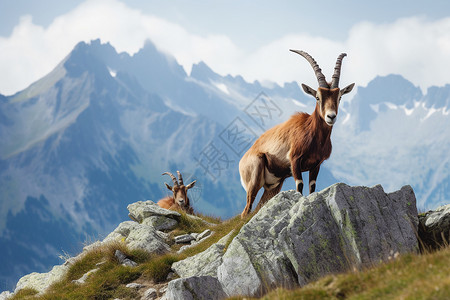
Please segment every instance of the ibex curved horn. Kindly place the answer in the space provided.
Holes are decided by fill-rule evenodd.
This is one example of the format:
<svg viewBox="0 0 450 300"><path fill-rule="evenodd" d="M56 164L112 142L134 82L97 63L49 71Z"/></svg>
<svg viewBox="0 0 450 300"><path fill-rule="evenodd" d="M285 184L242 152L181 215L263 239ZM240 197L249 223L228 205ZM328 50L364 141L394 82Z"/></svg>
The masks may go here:
<svg viewBox="0 0 450 300"><path fill-rule="evenodd" d="M311 65L314 71L319 84L319 87L328 88L330 87L326 81L325 77L322 72L322 71L317 63L309 54L305 52L300 50L296 50L290 49L290 51L294 52L304 57Z"/></svg>
<svg viewBox="0 0 450 300"><path fill-rule="evenodd" d="M172 173L168 172L165 172L161 175L169 175L173 181L174 185L178 186L179 185L176 178L175 177Z"/></svg>
<svg viewBox="0 0 450 300"><path fill-rule="evenodd" d="M341 69L342 59L348 54L344 53L341 53L337 59L335 67L333 77L332 75L331 89L338 88L339 86L340 73Z"/></svg>
<svg viewBox="0 0 450 300"><path fill-rule="evenodd" d="M177 171L178 177L179 185L184 185L182 176L180 172L181 171Z"/></svg>

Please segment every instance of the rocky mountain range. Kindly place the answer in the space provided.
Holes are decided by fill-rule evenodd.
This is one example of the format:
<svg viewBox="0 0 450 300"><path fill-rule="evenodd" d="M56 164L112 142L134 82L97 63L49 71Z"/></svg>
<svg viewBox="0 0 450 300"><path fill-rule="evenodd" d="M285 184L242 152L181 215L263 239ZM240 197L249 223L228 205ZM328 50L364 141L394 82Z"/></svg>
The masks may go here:
<svg viewBox="0 0 450 300"><path fill-rule="evenodd" d="M96 40L89 43L79 43L73 50L53 71L24 90L8 97L0 95L0 252L4 262L0 268L0 289L11 289L19 277L32 271L46 271L58 262L58 254L79 252L84 242L100 239L127 217L121 208L138 200L157 200L167 194L161 172L181 170L186 180L197 179L198 183L190 193L196 211L226 218L239 213L244 207L245 194L240 184L237 165L241 156L260 134L272 126L285 120L296 111L313 112L315 101L303 94L297 82L267 86L257 82L249 83L239 76L221 76L201 62L193 66L190 75L170 56L161 52L149 42L137 54L117 53L112 46ZM321 169L318 179L318 190L340 181L355 185L373 185L381 183L389 192L409 183L416 194L419 208L428 209L444 204L450 198L449 177L450 133L446 130L449 126L450 85L430 88L425 93L400 76L377 77L365 87L358 87L353 96L343 100L336 125L333 131L333 154ZM293 188L293 182L288 179L284 189Z"/></svg>

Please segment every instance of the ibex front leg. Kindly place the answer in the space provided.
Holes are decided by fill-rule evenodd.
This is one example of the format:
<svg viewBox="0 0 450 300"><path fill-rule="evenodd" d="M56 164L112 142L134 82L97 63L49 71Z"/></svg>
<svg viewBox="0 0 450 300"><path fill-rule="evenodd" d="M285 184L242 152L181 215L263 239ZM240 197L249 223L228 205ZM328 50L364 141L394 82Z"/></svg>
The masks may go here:
<svg viewBox="0 0 450 300"><path fill-rule="evenodd" d="M320 168L320 164L319 164L309 172L309 192L310 194L314 192L316 187L316 181Z"/></svg>
<svg viewBox="0 0 450 300"><path fill-rule="evenodd" d="M301 157L297 158L295 158L291 159L292 164L291 166L292 172L293 178L294 176L296 186L296 190L302 194L303 186L304 185L303 182L301 168Z"/></svg>

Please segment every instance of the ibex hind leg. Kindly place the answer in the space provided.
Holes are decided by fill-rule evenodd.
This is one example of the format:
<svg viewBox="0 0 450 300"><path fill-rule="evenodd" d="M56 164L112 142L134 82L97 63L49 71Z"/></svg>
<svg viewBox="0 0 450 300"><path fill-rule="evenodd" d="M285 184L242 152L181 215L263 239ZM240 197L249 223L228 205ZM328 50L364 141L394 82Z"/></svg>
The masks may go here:
<svg viewBox="0 0 450 300"><path fill-rule="evenodd" d="M264 161L259 157L255 156L250 160L249 158L249 163L245 166L240 166L240 171L242 180L245 184L246 189L247 193L247 202L245 207L241 215L242 219L243 218L250 213L252 206L258 192L263 185Z"/></svg>
<svg viewBox="0 0 450 300"><path fill-rule="evenodd" d="M280 182L277 186L272 189L269 190L265 188L264 191L264 192L256 208L256 210L258 210L269 200L278 194L282 188L283 182Z"/></svg>

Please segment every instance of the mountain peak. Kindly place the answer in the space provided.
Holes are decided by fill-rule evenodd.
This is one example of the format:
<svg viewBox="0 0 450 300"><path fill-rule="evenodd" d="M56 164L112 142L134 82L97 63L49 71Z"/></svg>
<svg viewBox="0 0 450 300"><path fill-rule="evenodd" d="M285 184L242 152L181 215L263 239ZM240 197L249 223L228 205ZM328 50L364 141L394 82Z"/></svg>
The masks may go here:
<svg viewBox="0 0 450 300"><path fill-rule="evenodd" d="M211 69L207 64L202 61L198 63L193 65L192 68L191 72L190 77L206 82L211 79L214 80L220 77L220 76Z"/></svg>
<svg viewBox="0 0 450 300"><path fill-rule="evenodd" d="M450 107L450 84L448 84L443 87L431 86L433 87L428 88L427 93L424 98L427 107L433 107L437 109L445 107L446 108Z"/></svg>
<svg viewBox="0 0 450 300"><path fill-rule="evenodd" d="M109 44L101 44L99 40L95 40L88 44L82 42L78 43L66 59L64 63L64 67L70 77L78 77L86 71L97 73L99 73L102 77L108 73L108 71L104 63L104 59L112 55L117 56L115 49Z"/></svg>
<svg viewBox="0 0 450 300"><path fill-rule="evenodd" d="M161 77L165 73L166 73L163 77L168 76L165 79L175 76L179 78L184 78L188 76L182 66L178 63L174 57L167 53L165 53L159 49L149 40L145 42L144 47L131 57L135 64L141 65L141 70L146 68L154 70L157 70Z"/></svg>
<svg viewBox="0 0 450 300"><path fill-rule="evenodd" d="M115 49L109 42L105 43L102 43L100 39L94 39L96 40L92 40L88 43L82 41L77 44L72 51L72 53L76 52L80 52L89 53L99 58L103 58L113 56L117 56L117 53Z"/></svg>
<svg viewBox="0 0 450 300"><path fill-rule="evenodd" d="M422 93L419 87L415 86L409 81L400 75L392 74L385 76L378 76L370 82L365 88L361 87L358 88L358 93L366 99L367 104L376 104L384 102L389 102L398 105L406 104L407 106L411 106L414 101L422 98Z"/></svg>

